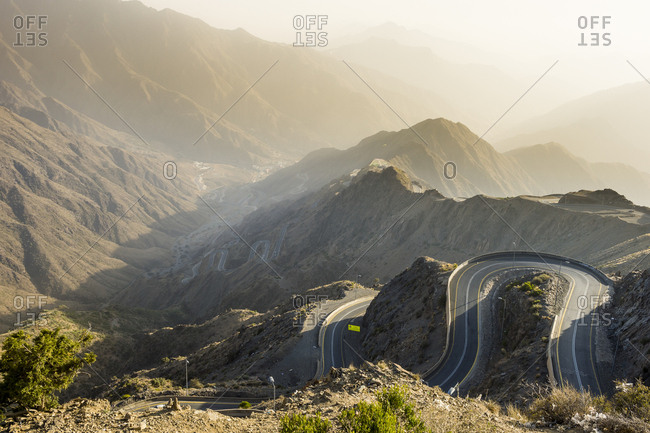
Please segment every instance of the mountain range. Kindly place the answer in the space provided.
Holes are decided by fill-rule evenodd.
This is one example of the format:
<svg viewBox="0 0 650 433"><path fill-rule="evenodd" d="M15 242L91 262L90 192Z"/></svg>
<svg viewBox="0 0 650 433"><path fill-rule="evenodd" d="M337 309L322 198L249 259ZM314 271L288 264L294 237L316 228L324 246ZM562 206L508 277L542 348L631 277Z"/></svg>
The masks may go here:
<svg viewBox="0 0 650 433"><path fill-rule="evenodd" d="M406 266L423 242L395 235L392 224L424 224L433 213L448 226L428 235L435 250L419 253L452 261L493 248L505 248L515 241L498 228L485 239L475 217L507 203L523 215L541 207L557 225L567 211L535 199L495 197L535 196L612 187L638 204L648 205L649 174L621 164L590 162L571 153L561 144L542 144L501 153L463 124L430 114L466 112L456 90L442 91L453 77L472 82L471 68L446 61L429 50L371 37L345 43L327 52L301 49L256 38L242 30L220 30L171 10L156 11L137 2L64 0L55 4L42 0L8 1L0 5L4 17L37 12L48 16L47 45L31 49L13 46L16 30L8 20L0 23L0 96L4 158L2 174L5 234L3 261L3 289L47 294L55 298L96 303L111 300L156 308L176 307L202 315L242 303L236 294L241 283L258 290L246 300L261 310L268 300L294 293L297 283L321 284L346 271L373 242L395 242L396 257L389 261L370 248L362 274L386 278ZM644 232L636 225L613 220L622 230L603 247L620 249L624 263L640 244L623 244ZM230 230L230 223L268 253L288 279L278 280ZM376 50L392 44L391 55L405 55L395 70L361 59L370 45ZM440 76L428 84L424 76L404 77L417 57ZM222 189L206 192L203 204L196 193L204 190L203 168L211 168ZM166 163L176 164L181 172L174 183L161 176ZM572 246L577 255L608 263L581 244ZM473 240L452 235L461 220ZM509 80L505 74L491 69L492 86ZM240 173L246 169L265 179L251 184ZM213 285L219 295L210 302L200 301ZM335 56L357 59L347 65ZM254 273L245 270L247 262L257 269ZM602 218L598 215L579 214L581 218Z"/></svg>
<svg viewBox="0 0 650 433"><path fill-rule="evenodd" d="M42 295L47 297L48 308L53 308L63 300L96 304L107 300L110 295L127 286L132 279L154 264L169 260L169 251L176 238L205 221L206 215L199 210L191 198L195 187L191 183L180 179L173 183L159 175L166 159L145 153L137 153L106 145L79 135L52 131L0 107L0 140L3 150L0 156L0 222L3 234L0 240L0 290L5 301L0 304L1 326L8 326L16 321L16 313L12 298Z"/></svg>
<svg viewBox="0 0 650 433"><path fill-rule="evenodd" d="M323 149L311 153L297 163L275 173L253 186L267 195L290 191L295 193L297 184L304 191L318 189L333 179L369 165L375 160L383 160L402 169L422 186L436 189L448 197L467 197L478 194L487 194L501 197L526 194L543 195L568 192L572 190L613 188L640 204L650 204L650 174L621 163L591 163L574 155L560 144L550 143L531 146L500 153L462 124L441 118L422 121L412 127L393 132L382 131L345 150Z"/></svg>
<svg viewBox="0 0 650 433"><path fill-rule="evenodd" d="M650 85L644 81L628 84L600 91L563 104L543 115L534 117L509 130L509 136L494 143L498 149L512 149L518 147L550 142L559 142L573 153L591 162L599 162L608 161L625 163L643 171L648 171L647 163L650 159L650 152L647 145L650 135L646 114L650 108ZM631 75L636 72L630 68Z"/></svg>
<svg viewBox="0 0 650 433"><path fill-rule="evenodd" d="M638 261L647 251L647 240L650 236L647 220L627 219L627 206L621 198L620 217L594 212L589 208L567 208L557 203L561 198L550 199L530 197L496 198L479 195L463 200L447 198L434 189L424 190L398 167L373 165L341 177L314 192L262 207L249 214L234 228L211 233L208 245L192 252L187 265L181 271L157 270L152 277L138 279L132 287L122 292L114 301L123 305L139 305L153 309L167 309L180 304L195 317L208 317L231 308L251 308L263 312L289 296L302 293L302 289L360 275L364 284L386 281L420 255L434 256L451 263L492 251L510 250L514 248L555 253L583 260L606 269L624 269Z"/></svg>
<svg viewBox="0 0 650 433"><path fill-rule="evenodd" d="M518 251L549 253L580 260L608 274L618 292L603 309L618 318L610 336L620 332L648 352L644 294L650 283L648 272L639 272L650 256L650 177L645 138L648 83L621 86L557 106L554 99L568 100L552 81L545 81L501 124L497 119L527 84L490 65L489 53L390 24L363 31L318 50L265 41L242 29L223 30L169 9L159 11L132 0L6 0L0 3L1 16L46 15L46 45L38 47L15 46L17 31L11 19L0 20L0 340L18 327L34 334L44 327L61 328L67 336L91 332L98 361L62 398L103 395L123 399L192 387L200 395L242 386L241 391L272 392L266 378L274 375L273 389L291 390L281 402L289 409L305 402L306 382L323 398L327 383L339 383L359 397L359 382L371 387L369 371L388 382L402 376L417 380L397 366L382 364L391 359L414 371L427 372L445 348L451 305L449 278L459 264L482 254L507 251ZM473 391L523 395L522 378L540 383L554 309L545 311L540 328L528 305L534 301L522 282L514 296L482 307L494 310L481 320L501 319L501 338L482 348L491 361ZM329 369L324 356L328 332L351 330L345 323L361 326L356 336L341 338L340 363L332 353L330 365L347 365L344 343L359 357L380 362L350 371L334 368L326 381L310 380ZM537 271L541 291L558 300L563 284ZM618 362L625 374L648 377L644 361ZM517 272L505 271L508 258L497 269L499 284L511 283ZM44 320L30 320L24 305L31 297ZM506 139L493 145L489 126L500 127ZM434 406L453 397L437 391ZM533 115L514 129L510 124ZM620 352L631 358L631 345ZM421 396L432 399L429 387Z"/></svg>
<svg viewBox="0 0 650 433"><path fill-rule="evenodd" d="M214 29L203 22L168 9L158 12L137 2L64 0L55 4L46 0L10 1L0 4L2 16L14 16L33 11L48 17L47 45L35 48L13 46L16 32L10 19L0 23L0 54L4 60L0 66L0 104L18 109L47 123L49 117L65 124L81 134L102 136L95 123L134 136L138 145L144 146L142 141L170 154L205 161L249 166L255 163L295 159L316 148L326 146L344 146L399 120L347 66L333 57L314 51L261 40L240 29L231 31ZM453 110L450 105L432 92L424 92L379 72L359 68L358 72L409 121Z"/></svg>

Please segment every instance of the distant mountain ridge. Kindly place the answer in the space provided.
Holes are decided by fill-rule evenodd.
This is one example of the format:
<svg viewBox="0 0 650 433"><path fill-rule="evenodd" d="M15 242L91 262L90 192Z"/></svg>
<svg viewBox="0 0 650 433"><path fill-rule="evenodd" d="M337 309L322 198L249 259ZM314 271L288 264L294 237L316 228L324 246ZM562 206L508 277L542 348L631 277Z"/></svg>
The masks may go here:
<svg viewBox="0 0 650 433"><path fill-rule="evenodd" d="M536 194L564 193L582 189L591 190L610 188L624 194L637 204L650 205L650 173L639 171L632 166L620 163L592 163L574 155L563 145L556 143L547 143L515 149L504 154L516 160L520 166L528 172L534 180L537 186Z"/></svg>
<svg viewBox="0 0 650 433"><path fill-rule="evenodd" d="M529 120L511 129L508 137L495 143L497 148L508 150L523 146L553 141L561 143L573 153L593 162L605 162L614 161L624 163L642 171L649 171L647 163L650 159L647 143L650 136L650 126L647 121L647 114L650 107L650 86L645 80L600 91L563 104L547 113ZM631 74L636 73L630 68Z"/></svg>
<svg viewBox="0 0 650 433"><path fill-rule="evenodd" d="M126 305L134 304L156 309L181 304L196 317L207 317L232 308L249 308L264 312L278 301L309 287L361 275L365 285L377 279L385 281L420 255L436 256L451 263L489 252L517 248L556 253L583 260L598 266L628 266L647 245L650 227L585 212L576 212L528 198L517 197L504 199L477 196L464 200L446 198L435 190L423 191L402 169L392 166L371 166L349 175L343 176L315 191L261 208L248 215L235 229L247 243L229 230L217 234L206 247L193 253L193 260L183 273L168 274L163 278L139 279L132 289L125 291L114 301ZM249 244L266 260L265 264L251 251Z"/></svg>
<svg viewBox="0 0 650 433"><path fill-rule="evenodd" d="M159 12L136 1L90 0L62 0L55 3L45 0L8 0L0 3L0 14L7 17L19 15L29 10L48 16L48 43L45 47L29 48L12 46L16 31L8 19L0 23L0 77L23 94L0 92L0 105L17 107L17 102L37 111L45 123L47 116L55 118L80 134L101 135L95 127L106 127L134 137L133 129L158 150L196 160L248 165L277 160L293 160L316 148L327 146L342 146L398 121L357 76L341 62L318 51L263 41L242 30L218 30L201 21L166 9ZM431 92L424 92L375 71L359 68L359 72L409 120L453 110L451 104ZM58 104L69 108L63 114ZM136 138L136 145L145 146ZM102 102L95 91L108 103Z"/></svg>
<svg viewBox="0 0 650 433"><path fill-rule="evenodd" d="M377 157L403 170L413 179L430 188L435 188L447 197L467 197L478 194L485 194L500 197L529 194L542 195L567 192L580 189L592 189L613 188L631 198L639 204L649 205L650 175L621 164L592 164L571 154L564 146L554 143L533 146L504 153L500 153L461 123L440 118L425 120L411 127L392 132L382 131L363 140L357 145L345 150L325 149L312 152L296 164L279 171L253 186L267 196L282 191L293 191L298 183L303 191L316 190L334 179L366 166Z"/></svg>

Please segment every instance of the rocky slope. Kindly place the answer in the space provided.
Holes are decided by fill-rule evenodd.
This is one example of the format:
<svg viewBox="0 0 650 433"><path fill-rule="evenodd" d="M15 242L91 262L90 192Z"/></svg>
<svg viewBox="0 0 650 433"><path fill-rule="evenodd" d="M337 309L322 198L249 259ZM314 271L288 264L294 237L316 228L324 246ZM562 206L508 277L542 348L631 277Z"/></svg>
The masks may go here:
<svg viewBox="0 0 650 433"><path fill-rule="evenodd" d="M192 195L195 188L188 176L184 175L171 182L161 175L165 157L125 150L74 134L48 130L0 106L0 141L3 151L0 157L0 218L3 234L0 241L0 290L3 295L0 315L3 327L15 321L17 310L12 301L15 296L47 296L51 308L61 299L85 302L102 302L125 286L136 276L154 264L171 260L169 250L175 238L202 223L207 215L197 209Z"/></svg>
<svg viewBox="0 0 650 433"><path fill-rule="evenodd" d="M650 370L647 357L650 352L650 339L647 335L647 330L650 323L650 317L648 313L650 309L650 268L643 271L634 271L616 282L614 298L609 306L602 312L603 326L607 327L614 350L616 354L615 363L612 371L617 379L632 381L640 379L646 383L650 377Z"/></svg>
<svg viewBox="0 0 650 433"><path fill-rule="evenodd" d="M152 308L162 308L181 303L199 317L229 308L250 308L264 312L276 302L302 290L360 274L362 283L368 286L377 278L382 284L407 267L419 256L431 256L453 263L484 253L514 248L530 249L573 257L600 266L607 265L607 270L625 269L635 263L647 248L650 226L630 223L610 216L569 210L537 200L518 197L505 199L478 196L462 201L445 198L435 190L424 191L402 171L394 167L371 166L364 170L343 177L316 192L300 198L261 208L247 216L235 229L246 243L230 230L222 232L210 239L207 247L193 253L192 269L186 268L182 274L169 274L165 277L138 281L138 290L124 291L118 300L126 304L133 303ZM265 259L265 264L250 250L253 245ZM611 262L613 258L622 258L617 262Z"/></svg>
<svg viewBox="0 0 650 433"><path fill-rule="evenodd" d="M446 306L447 280L455 266L426 257L420 257L411 266L384 285L380 293L370 305L363 319L362 334L364 351L370 360L374 362L381 359L396 362L411 371L421 373L431 367L433 362L440 358L445 347L447 319Z"/></svg>
<svg viewBox="0 0 650 433"><path fill-rule="evenodd" d="M87 324L91 324L95 338L91 348L98 358L90 375L81 375L63 396L65 400L77 396L91 397L104 396L113 400L117 397L111 389L118 390L119 395L127 394L142 398L151 396L153 392L171 391L184 386L185 359L190 361L188 369L191 378L201 384L197 388L211 384L227 384L242 377L256 378L257 387L270 374L276 377L278 386L291 387L301 386L314 376L316 367L318 324L325 313L355 289L355 296L365 296L375 291L359 287L349 281L341 281L308 290L300 297L284 301L274 308L264 313L243 309L226 311L204 322L166 326L161 316L143 310L139 315L109 308L83 311L50 312L47 318L47 326L61 328L67 333L79 332ZM178 323L183 317L167 317L168 323ZM111 382L110 388L102 381L102 377ZM163 385L151 385L154 381L162 381ZM29 331L39 331L37 326Z"/></svg>
<svg viewBox="0 0 650 433"><path fill-rule="evenodd" d="M451 397L438 389L431 389L420 383L415 376L394 364L375 365L367 363L357 369L333 369L323 381L296 391L289 396L280 396L275 405L277 413L257 413L248 418L233 418L211 411L157 409L146 412L132 413L111 410L107 401L75 401L52 413L30 413L13 422L5 422L3 427L9 432L20 431L81 433L101 431L136 430L185 433L204 432L266 432L279 430L281 416L294 413L313 414L320 413L332 422L332 432L342 431L337 419L338 414L362 401L374 402L376 392L392 386L407 386L408 398L414 402L416 411L420 413L426 427L434 433L453 431L464 433L481 433L489 430L514 433L534 430L523 425L522 421L500 413L499 407L489 402ZM263 410L275 407L269 400L257 407Z"/></svg>

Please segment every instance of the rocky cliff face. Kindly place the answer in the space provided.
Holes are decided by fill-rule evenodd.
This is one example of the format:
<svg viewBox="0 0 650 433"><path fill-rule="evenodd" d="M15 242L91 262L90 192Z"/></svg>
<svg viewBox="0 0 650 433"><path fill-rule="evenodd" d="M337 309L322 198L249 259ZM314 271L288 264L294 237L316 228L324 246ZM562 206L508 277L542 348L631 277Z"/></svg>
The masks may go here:
<svg viewBox="0 0 650 433"><path fill-rule="evenodd" d="M382 288L380 293L369 306L363 322L363 347L370 360L387 359L398 363L411 371L420 372L431 367L444 351L446 335L446 294L448 277L455 266L426 257L420 257L407 269L398 275Z"/></svg>
<svg viewBox="0 0 650 433"><path fill-rule="evenodd" d="M647 358L650 351L650 338L648 334L650 326L650 268L643 271L633 271L616 283L614 299L610 307L603 312L604 325L608 327L611 342L616 353L615 363L612 371L618 379L623 379L631 381L640 377L646 384L650 377L650 371Z"/></svg>

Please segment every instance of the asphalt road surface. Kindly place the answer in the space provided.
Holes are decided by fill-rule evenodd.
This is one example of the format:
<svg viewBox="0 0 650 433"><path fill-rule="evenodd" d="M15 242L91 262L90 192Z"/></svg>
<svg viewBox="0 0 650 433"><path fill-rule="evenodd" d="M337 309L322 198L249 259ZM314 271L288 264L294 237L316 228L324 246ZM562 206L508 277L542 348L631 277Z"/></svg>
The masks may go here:
<svg viewBox="0 0 650 433"><path fill-rule="evenodd" d="M599 304L610 283L605 276L594 270L573 260L547 255L537 256L529 252L510 252L474 259L458 268L449 280L448 295L448 310L452 319L448 331L448 347L437 366L424 379L431 386L437 385L447 392L464 392L463 387L476 368L481 348L481 326L490 326L481 322L479 293L484 284L499 273L519 268L535 268L548 273L561 273L571 284L565 299L557 302L563 302L563 307L554 323L548 353L554 383L569 384L577 389L601 393L595 347L595 329L602 324L593 309Z"/></svg>
<svg viewBox="0 0 650 433"><path fill-rule="evenodd" d="M347 367L352 360L353 362L355 354L352 349L345 342L345 337L354 331L347 330L349 324L359 324L361 318L372 301L372 298L361 298L344 305L331 313L326 319L321 328L319 336L319 345L321 349L321 357L316 375L316 377L320 377L327 373L331 367Z"/></svg>
<svg viewBox="0 0 650 433"><path fill-rule="evenodd" d="M577 389L600 393L601 387L597 356L595 349L595 330L603 323L593 310L599 305L611 282L599 271L571 259L545 254L539 255L529 252L506 252L492 254L472 259L460 266L451 276L448 287L447 307L449 315L447 348L439 361L425 377L425 381L432 386L436 385L450 393L466 393L467 382L475 370L482 346L481 337L481 326L491 326L481 322L479 293L485 284L500 273L518 269L538 269L547 273L560 274L570 283L566 298L556 300L564 305L554 323L547 353L552 383L569 384ZM329 315L322 325L319 340L321 355L316 377L321 377L332 367L342 367L354 359L353 348L345 344L344 337L350 333L347 325L362 317L372 299L362 299L344 305ZM487 297L484 302L501 302L492 297Z"/></svg>

